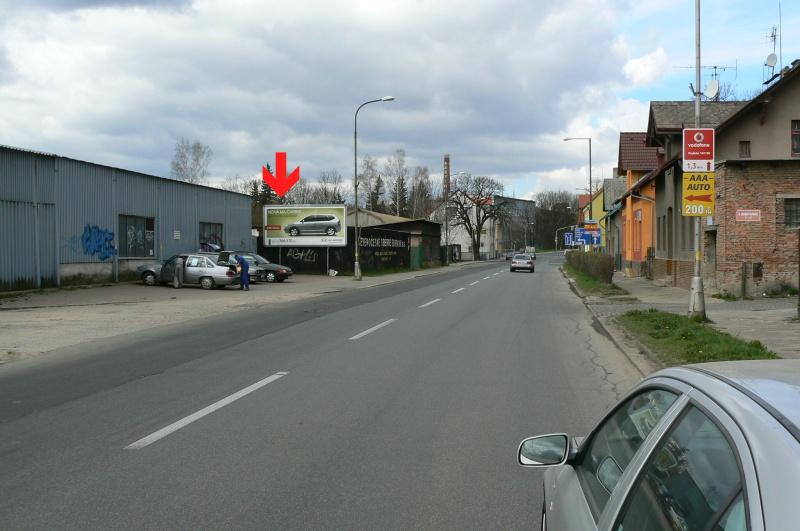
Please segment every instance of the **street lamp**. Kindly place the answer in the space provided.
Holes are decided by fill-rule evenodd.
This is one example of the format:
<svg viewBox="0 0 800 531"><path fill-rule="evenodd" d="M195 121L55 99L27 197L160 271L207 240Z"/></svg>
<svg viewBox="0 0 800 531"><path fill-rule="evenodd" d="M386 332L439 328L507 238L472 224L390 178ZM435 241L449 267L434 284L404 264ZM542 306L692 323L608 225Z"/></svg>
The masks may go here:
<svg viewBox="0 0 800 531"><path fill-rule="evenodd" d="M392 96L385 96L379 99L372 100L362 103L356 110L354 118L354 180L355 228L355 242L354 246L355 252L354 279L358 281L362 279L359 257L360 244L358 218L359 203L358 202L358 189L357 166L357 122L358 112L365 106L371 103L390 101L396 99Z"/></svg>
<svg viewBox="0 0 800 531"><path fill-rule="evenodd" d="M589 196L590 194L589 203L589 218L593 220L592 209L592 155L591 142L592 142L590 137L568 137L563 139L563 141L582 140L587 140L589 148Z"/></svg>

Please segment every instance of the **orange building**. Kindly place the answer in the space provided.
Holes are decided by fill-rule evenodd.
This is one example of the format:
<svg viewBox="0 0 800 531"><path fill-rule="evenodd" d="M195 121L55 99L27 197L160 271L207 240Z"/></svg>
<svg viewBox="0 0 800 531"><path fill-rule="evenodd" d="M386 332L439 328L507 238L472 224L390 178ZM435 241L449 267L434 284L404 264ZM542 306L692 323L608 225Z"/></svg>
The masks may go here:
<svg viewBox="0 0 800 531"><path fill-rule="evenodd" d="M624 171L627 179L627 190L622 197L622 270L629 276L646 276L648 264L648 253L652 253L655 240L655 226L654 219L656 190L654 181L645 178L659 166L658 149L645 147L646 133L632 133L622 132L620 136L619 163L619 171Z"/></svg>

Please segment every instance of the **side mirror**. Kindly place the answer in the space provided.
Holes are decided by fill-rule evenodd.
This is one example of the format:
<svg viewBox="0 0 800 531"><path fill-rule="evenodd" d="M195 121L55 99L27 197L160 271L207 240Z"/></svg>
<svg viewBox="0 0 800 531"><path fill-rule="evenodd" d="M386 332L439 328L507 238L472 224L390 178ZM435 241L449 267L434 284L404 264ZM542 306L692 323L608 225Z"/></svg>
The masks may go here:
<svg viewBox="0 0 800 531"><path fill-rule="evenodd" d="M522 466L555 466L564 464L567 460L569 453L569 438L567 434L548 434L524 439L519 446L518 455L518 463Z"/></svg>

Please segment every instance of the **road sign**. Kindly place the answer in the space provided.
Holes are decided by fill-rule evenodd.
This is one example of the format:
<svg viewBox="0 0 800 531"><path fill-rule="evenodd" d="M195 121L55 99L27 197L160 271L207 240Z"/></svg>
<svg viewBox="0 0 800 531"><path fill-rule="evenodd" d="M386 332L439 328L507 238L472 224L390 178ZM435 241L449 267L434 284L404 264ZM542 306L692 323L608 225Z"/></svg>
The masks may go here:
<svg viewBox="0 0 800 531"><path fill-rule="evenodd" d="M715 140L714 129L710 128L687 128L683 130L683 151L682 155L683 161L682 168L684 172L714 172Z"/></svg>
<svg viewBox="0 0 800 531"><path fill-rule="evenodd" d="M737 222L761 222L761 210L753 209L741 209L736 211L736 216L735 218Z"/></svg>
<svg viewBox="0 0 800 531"><path fill-rule="evenodd" d="M682 202L681 212L683 216L697 217L706 216L712 216L714 213L715 199L715 172L704 172L702 173L683 173Z"/></svg>
<svg viewBox="0 0 800 531"><path fill-rule="evenodd" d="M565 237L564 244L566 246L573 246L573 233L571 232L565 232L564 237Z"/></svg>

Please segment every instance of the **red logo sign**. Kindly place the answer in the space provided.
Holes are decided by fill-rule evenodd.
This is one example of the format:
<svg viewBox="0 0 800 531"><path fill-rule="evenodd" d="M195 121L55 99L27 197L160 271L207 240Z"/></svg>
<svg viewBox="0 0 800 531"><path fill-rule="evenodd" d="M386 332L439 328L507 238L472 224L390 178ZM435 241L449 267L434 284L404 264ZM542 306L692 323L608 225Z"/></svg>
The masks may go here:
<svg viewBox="0 0 800 531"><path fill-rule="evenodd" d="M286 168L287 165L286 160L286 152L276 152L276 173L274 176L266 167L262 166L262 179L278 196L283 197L297 182L300 178L300 169L298 165L287 177Z"/></svg>
<svg viewBox="0 0 800 531"><path fill-rule="evenodd" d="M761 211L756 209L741 209L736 211L736 221L743 222L761 222Z"/></svg>
<svg viewBox="0 0 800 531"><path fill-rule="evenodd" d="M688 128L683 130L683 172L709 172L714 171L715 143L714 129L710 128Z"/></svg>

